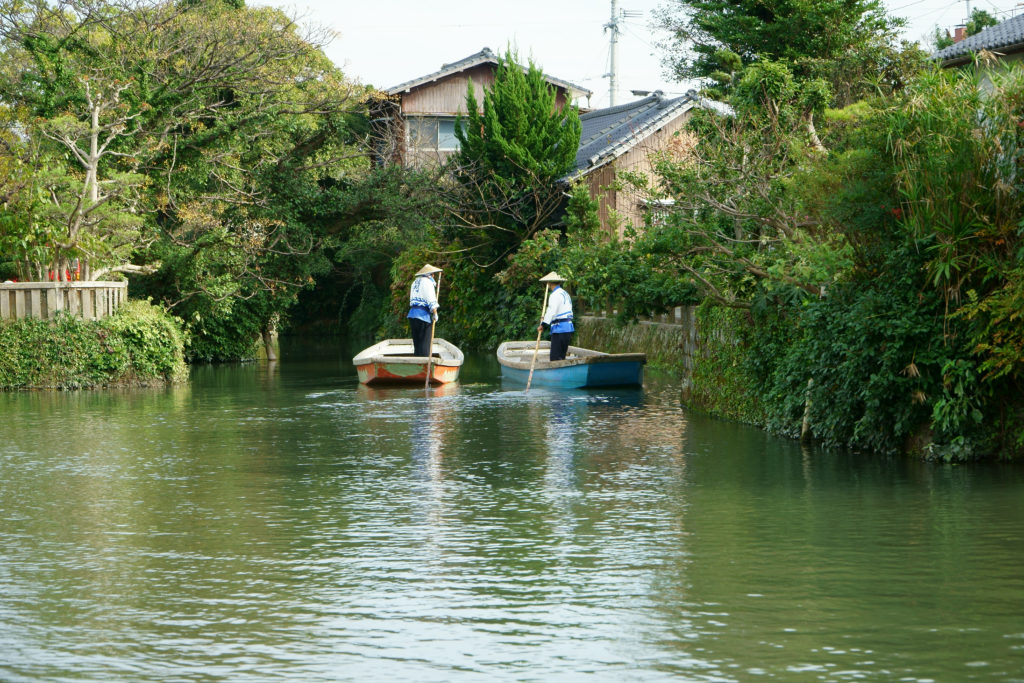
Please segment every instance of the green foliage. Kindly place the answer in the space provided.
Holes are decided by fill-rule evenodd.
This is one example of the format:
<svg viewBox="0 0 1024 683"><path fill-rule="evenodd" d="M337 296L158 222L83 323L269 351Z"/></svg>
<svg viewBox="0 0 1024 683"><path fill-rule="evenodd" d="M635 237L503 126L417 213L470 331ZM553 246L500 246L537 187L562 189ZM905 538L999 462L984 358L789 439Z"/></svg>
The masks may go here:
<svg viewBox="0 0 1024 683"><path fill-rule="evenodd" d="M435 238L437 225L444 217L444 194L438 191L438 169L418 170L389 164L364 173L321 182L319 191L304 195L302 221L316 226L328 236L324 251L331 262L329 272L317 277L315 290L303 294L300 307L290 322L297 327L323 325L336 332L344 329L355 337L371 336L386 328L394 333L387 336L404 336L403 321L393 322L390 310L392 263L405 251L412 260L437 260L436 255L423 252Z"/></svg>
<svg viewBox="0 0 1024 683"><path fill-rule="evenodd" d="M748 68L735 90L736 114L729 118L713 112L696 112L688 124L694 152L679 157L663 156L656 161L662 189L672 200L672 209L652 223L630 249L647 251L656 272L674 272L705 295L729 306L748 307L761 287L790 299L819 294L849 267L850 247L839 225L821 209L821 196L807 192L809 186L821 184L822 172L829 159L812 126L812 116L823 107L824 85L821 81L797 81L786 63L764 62Z"/></svg>
<svg viewBox="0 0 1024 683"><path fill-rule="evenodd" d="M62 312L53 320L27 319L0 322L0 389L30 389L47 388L72 389L105 386L147 384L182 381L186 373L183 357L183 335L179 322L162 309L140 301L131 301L123 305L115 315L101 321L88 321Z"/></svg>
<svg viewBox="0 0 1024 683"><path fill-rule="evenodd" d="M595 246L569 246L565 257L570 269L578 275L573 285L581 304L588 309L617 308L620 322L626 323L648 315L662 313L676 306L696 303L699 299L693 279L681 274L677 265L677 253L673 251L672 241L661 230L652 230L630 241L611 241Z"/></svg>
<svg viewBox="0 0 1024 683"><path fill-rule="evenodd" d="M600 221L598 200L592 197L589 188L583 182L575 182L570 186L569 197L565 217L566 233L571 236L574 243L593 244L599 241Z"/></svg>
<svg viewBox="0 0 1024 683"><path fill-rule="evenodd" d="M974 8L965 26L965 36L971 36L976 34L987 28L1001 22L984 9Z"/></svg>
<svg viewBox="0 0 1024 683"><path fill-rule="evenodd" d="M670 32L672 48L664 61L681 79L711 77L717 82L718 94L728 95L728 88L722 88L723 75L730 75L740 70L722 58L730 53L739 57L746 66L763 60L791 62L799 79L824 78L836 92L842 92L844 104L857 98L869 79L892 86L902 78L898 73L887 73L901 51L893 45L896 32L904 22L886 15L884 4L876 0L806 0L799 2L740 0L672 0L664 5L660 15L661 26ZM851 85L857 90L847 93Z"/></svg>
<svg viewBox="0 0 1024 683"><path fill-rule="evenodd" d="M936 50L941 50L954 44L954 39L948 30L935 26L931 39L933 45Z"/></svg>
<svg viewBox="0 0 1024 683"><path fill-rule="evenodd" d="M714 305L709 299L697 308L696 323L700 332L697 339L698 349L685 399L688 405L721 417L753 424L765 424L764 401L759 392L751 390L746 364L752 353L751 337L756 336L748 312Z"/></svg>
<svg viewBox="0 0 1024 683"><path fill-rule="evenodd" d="M232 361L252 359L256 356L264 323L264 319L250 302L243 301L237 303L220 315L201 316L197 311L188 325L190 342L187 348L187 357L190 362Z"/></svg>
<svg viewBox="0 0 1024 683"><path fill-rule="evenodd" d="M467 118L459 121L454 132L460 143L459 157L463 163L477 164L483 172L494 174L499 182L510 182L559 178L570 170L574 164L581 128L577 112L572 105L559 107L555 89L547 80L538 66L531 61L525 72L518 62L518 56L509 49L498 61L492 86L485 92L483 106L480 113L472 83L467 90Z"/></svg>
<svg viewBox="0 0 1024 683"><path fill-rule="evenodd" d="M114 315L101 321L101 328L109 331L109 336L122 341L128 356L130 372L139 382L154 378L176 381L183 379L185 372L183 349L187 340L180 321L161 308L145 301L133 300L123 304Z"/></svg>
<svg viewBox="0 0 1024 683"><path fill-rule="evenodd" d="M12 6L0 46L6 58L0 68L0 101L16 106L31 144L6 146L17 161L32 168L32 182L17 188L18 212L0 212L2 224L20 222L4 245L39 278L50 263L81 255L95 271L109 268L155 275L133 286L169 306L196 331L194 342L208 348L208 334L244 334L273 325L330 263L325 253L335 242L318 214L339 179L365 172L367 161L356 145L367 125L355 112L365 89L349 84L320 49L321 34L305 32L278 9L245 6L242 1L119 3L65 0L57 5L34 0ZM252 339L223 337L223 349L204 348L202 355L226 357L252 346ZM200 320L219 320L217 325L195 325Z"/></svg>
<svg viewBox="0 0 1024 683"><path fill-rule="evenodd" d="M921 294L920 257L911 244L892 252L884 267L888 277L847 282L832 289L827 299L805 302L801 307L781 309L767 304L754 309L758 324L747 363L757 392L763 398L769 429L794 437L799 435L806 402L810 398L810 423L813 437L827 444L877 452L898 452L929 421L931 403L942 394L942 369L955 352L942 344L942 309L939 297ZM808 379L813 379L813 387L808 391Z"/></svg>
<svg viewBox="0 0 1024 683"><path fill-rule="evenodd" d="M897 184L902 201L904 227L927 245L929 258L925 266L932 283L945 299L947 310L968 319L971 344L980 357L983 382L1024 380L1024 358L1018 313L1024 306L1024 292L1019 286L1024 239L1024 182L1019 171L1024 162L1024 131L1019 124L1024 110L1024 69L1018 67L993 76L993 93L981 98L970 73L931 71L913 88L905 105L887 109L886 123L891 136L891 149L897 165Z"/></svg>
<svg viewBox="0 0 1024 683"><path fill-rule="evenodd" d="M518 63L516 55L510 50L498 60L493 85L485 92L481 114L472 82L468 87L466 101L468 117L456 119L455 133L461 148L452 161L456 184L455 210L460 223L450 231L447 241L460 241L477 263L487 267L496 266L522 242L560 218L563 211L562 189L557 182L573 168L581 132L581 124L575 107L570 103L559 105L555 88L548 82L540 68L531 62L525 70Z"/></svg>
<svg viewBox="0 0 1024 683"><path fill-rule="evenodd" d="M812 437L830 445L884 452L912 450L930 457L954 460L1019 454L1024 444L1022 388L1024 356L1022 267L1024 135L1020 126L1024 103L1020 67L992 75L992 96L980 96L972 74L926 71L905 82L898 95L882 89L877 97L830 110L828 79L812 78L806 64L758 58L729 80L736 118L697 113L690 122L695 154L658 159L662 187L674 201L673 208L626 241L583 248L580 272L601 274L580 288L604 296L612 288L622 293L608 302L633 315L687 302L684 291L663 299L674 283L688 283L692 298L750 310L750 329L737 331L733 347L706 354L694 370L693 396L718 414L757 421L780 433L796 437L807 409Z"/></svg>

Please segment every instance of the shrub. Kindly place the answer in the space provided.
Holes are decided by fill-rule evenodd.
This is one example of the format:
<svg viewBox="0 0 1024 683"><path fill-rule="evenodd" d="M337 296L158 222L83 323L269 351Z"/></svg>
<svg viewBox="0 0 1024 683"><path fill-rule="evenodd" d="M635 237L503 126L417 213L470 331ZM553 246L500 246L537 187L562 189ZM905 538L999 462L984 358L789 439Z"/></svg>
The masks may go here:
<svg viewBox="0 0 1024 683"><path fill-rule="evenodd" d="M146 302L132 301L123 305L115 315L100 321L87 321L62 311L52 320L28 319L0 322L0 389L37 389L46 388L71 389L117 385L145 384L182 381L186 372L183 356L184 339L179 323L165 311Z"/></svg>

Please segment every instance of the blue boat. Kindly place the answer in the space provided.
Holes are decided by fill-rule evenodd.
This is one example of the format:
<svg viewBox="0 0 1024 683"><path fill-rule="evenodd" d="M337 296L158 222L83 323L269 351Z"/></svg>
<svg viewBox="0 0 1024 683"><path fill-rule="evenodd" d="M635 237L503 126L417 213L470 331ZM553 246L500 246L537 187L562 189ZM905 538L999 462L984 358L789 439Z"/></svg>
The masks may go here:
<svg viewBox="0 0 1024 683"><path fill-rule="evenodd" d="M642 353L612 354L571 346L565 359L553 362L548 360L550 344L546 341L541 343L537 353L531 385L568 389L615 386L643 386L643 367L646 362L646 355ZM497 358L502 370L502 379L526 385L536 347L536 341L509 341L501 344L497 351Z"/></svg>

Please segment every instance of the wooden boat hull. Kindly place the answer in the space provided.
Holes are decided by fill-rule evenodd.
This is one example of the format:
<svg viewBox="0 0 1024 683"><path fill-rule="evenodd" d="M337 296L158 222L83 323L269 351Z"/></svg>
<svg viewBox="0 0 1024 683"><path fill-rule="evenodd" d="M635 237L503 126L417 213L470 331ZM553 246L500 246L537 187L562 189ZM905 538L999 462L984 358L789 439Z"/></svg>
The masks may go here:
<svg viewBox="0 0 1024 683"><path fill-rule="evenodd" d="M393 384L426 384L428 363L428 358L424 356L413 356L413 345L411 339L394 339L381 342L365 349L354 357L353 361L360 383L370 385ZM462 352L456 347L443 339L435 338L432 349L434 358L430 364L431 384L445 384L457 381L464 358Z"/></svg>
<svg viewBox="0 0 1024 683"><path fill-rule="evenodd" d="M541 342L533 374L531 385L567 389L620 386L643 386L643 368L646 362L646 354L608 354L570 345L566 360L553 362L548 360L550 342ZM536 342L520 342L503 342L497 353L503 379L525 385L529 377L531 361Z"/></svg>

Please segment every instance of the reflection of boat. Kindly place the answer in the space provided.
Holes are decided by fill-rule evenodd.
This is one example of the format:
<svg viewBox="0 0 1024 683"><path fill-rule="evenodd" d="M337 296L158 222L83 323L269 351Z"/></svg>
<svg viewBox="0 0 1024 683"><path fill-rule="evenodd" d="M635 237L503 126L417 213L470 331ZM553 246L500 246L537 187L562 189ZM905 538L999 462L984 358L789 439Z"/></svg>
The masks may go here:
<svg viewBox="0 0 1024 683"><path fill-rule="evenodd" d="M353 358L360 382L366 384L397 383L425 383L428 361L426 356L414 356L414 347L411 339L388 339L366 348ZM443 339L435 338L432 345L431 384L444 384L457 380L464 358L463 354L457 347Z"/></svg>
<svg viewBox="0 0 1024 683"><path fill-rule="evenodd" d="M646 355L641 353L621 354L612 354L571 346L564 361L548 361L550 342L541 342L535 363L532 384L562 388L581 388L605 386L640 386L643 381L643 366L646 362ZM537 342L529 341L509 341L501 344L497 351L497 357L502 369L502 378L525 384L529 376Z"/></svg>
<svg viewBox="0 0 1024 683"><path fill-rule="evenodd" d="M422 399L424 395L422 383L418 386L412 382L404 384L394 383L376 383L368 385L360 384L356 387L357 396L362 400L371 401L384 401L413 398ZM455 396L459 394L461 387L458 381L445 384L435 385L431 388L430 396L435 398Z"/></svg>

